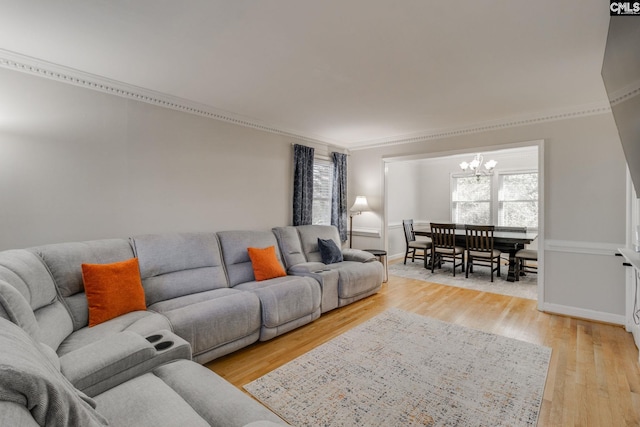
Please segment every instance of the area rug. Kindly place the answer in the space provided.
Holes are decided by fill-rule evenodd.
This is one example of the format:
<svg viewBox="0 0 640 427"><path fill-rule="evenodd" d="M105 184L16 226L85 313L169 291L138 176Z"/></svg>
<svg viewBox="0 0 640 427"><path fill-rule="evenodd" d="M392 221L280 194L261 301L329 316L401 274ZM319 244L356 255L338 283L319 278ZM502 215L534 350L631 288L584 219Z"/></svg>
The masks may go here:
<svg viewBox="0 0 640 427"><path fill-rule="evenodd" d="M247 391L293 426L536 426L551 353L549 348L467 328L396 309L391 309L383 313L256 380L244 386Z"/></svg>
<svg viewBox="0 0 640 427"><path fill-rule="evenodd" d="M507 266L504 266L501 278L494 278L494 283L490 282L490 273L488 267L480 266L475 266L473 275L470 273L469 278L465 278L465 274L457 271L455 277L453 277L450 265L445 264L442 269L436 269L433 274L429 269L425 269L422 261L411 262L409 259L406 265L401 262L389 264L388 268L389 274L412 279L469 289L536 300L537 298L537 275L531 273L521 277L519 281L515 282L510 282L506 281Z"/></svg>

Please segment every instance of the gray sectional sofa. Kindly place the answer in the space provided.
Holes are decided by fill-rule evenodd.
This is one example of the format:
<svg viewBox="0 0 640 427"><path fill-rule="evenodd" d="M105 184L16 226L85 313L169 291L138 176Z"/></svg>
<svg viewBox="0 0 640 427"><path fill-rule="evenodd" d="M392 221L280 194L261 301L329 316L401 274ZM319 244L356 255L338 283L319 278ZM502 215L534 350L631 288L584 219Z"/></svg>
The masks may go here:
<svg viewBox="0 0 640 427"><path fill-rule="evenodd" d="M337 229L329 226L277 227L270 231L234 231L145 235L128 238L55 244L0 252L0 316L18 326L19 330L2 321L0 331L7 345L0 346L0 355L14 372L20 372L19 357L49 360L39 367L53 376L47 380L64 388L71 403L78 403L100 422L102 416L113 425L233 425L283 423L279 418L209 370L194 362L205 363L258 341L268 340L313 321L326 312L378 292L382 283L382 266L371 254L356 250L342 250L343 261L324 265L318 247L318 238L332 240L340 247ZM88 326L88 304L83 285L81 264L106 264L128 260L137 258L147 309L129 312L92 327ZM4 424L4 418L17 420L15 425L43 425L32 402L0 373L0 396L21 395L22 399L0 400L0 424ZM286 268L286 276L256 281L247 248L275 246L278 261ZM10 344L14 342L23 342L15 348Z"/></svg>

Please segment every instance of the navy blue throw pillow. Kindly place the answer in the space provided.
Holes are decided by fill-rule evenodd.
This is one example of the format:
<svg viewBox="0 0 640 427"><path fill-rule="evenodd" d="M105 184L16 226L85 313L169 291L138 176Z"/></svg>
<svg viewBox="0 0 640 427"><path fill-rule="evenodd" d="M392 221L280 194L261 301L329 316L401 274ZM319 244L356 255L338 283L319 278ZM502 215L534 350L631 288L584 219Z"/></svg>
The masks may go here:
<svg viewBox="0 0 640 427"><path fill-rule="evenodd" d="M321 256L322 262L325 264L330 264L339 262L343 261L343 256L341 250L332 239L324 239L318 238L318 245Z"/></svg>

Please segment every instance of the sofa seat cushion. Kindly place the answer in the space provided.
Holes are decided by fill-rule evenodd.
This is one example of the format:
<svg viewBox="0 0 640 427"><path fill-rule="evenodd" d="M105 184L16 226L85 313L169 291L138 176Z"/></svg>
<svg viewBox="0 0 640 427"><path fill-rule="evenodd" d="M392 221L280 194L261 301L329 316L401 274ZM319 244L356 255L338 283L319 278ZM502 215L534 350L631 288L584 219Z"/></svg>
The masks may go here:
<svg viewBox="0 0 640 427"><path fill-rule="evenodd" d="M95 397L98 409L103 416L108 419L110 425L121 426L135 426L139 427L152 426L185 426L204 427L209 425L188 402L181 398L173 389L152 373L148 373L121 384Z"/></svg>
<svg viewBox="0 0 640 427"><path fill-rule="evenodd" d="M263 281L256 281L239 284L234 288L253 292L260 300L262 311L262 324L269 328L273 328L316 312L320 308L321 290L318 282L310 277L286 276Z"/></svg>
<svg viewBox="0 0 640 427"><path fill-rule="evenodd" d="M149 311L134 311L89 328L85 327L74 332L65 339L58 348L58 355L61 356L75 350L103 339L111 335L124 331L130 331L135 332L143 336L147 336L159 330L171 330L171 326L167 318L160 314Z"/></svg>
<svg viewBox="0 0 640 427"><path fill-rule="evenodd" d="M260 330L261 323L260 314L260 302L257 296L252 293L234 289L223 288L210 291L202 292L159 302L150 306L149 309L163 314L168 318L173 328L173 332L187 341L191 344L194 358L201 354L223 345L251 335Z"/></svg>
<svg viewBox="0 0 640 427"><path fill-rule="evenodd" d="M148 373L121 384L95 397L98 409L103 416L108 419L110 425L121 426L185 426L204 427L209 425L195 410L170 387L154 374Z"/></svg>
<svg viewBox="0 0 640 427"><path fill-rule="evenodd" d="M153 426L243 426L251 422L263 420L284 424L279 418L263 406L205 367L189 361L176 361L157 368L152 372L136 378L111 389L95 397L97 408L109 421L110 425L119 426L129 425L138 427Z"/></svg>
<svg viewBox="0 0 640 427"><path fill-rule="evenodd" d="M343 261L343 262L325 265L325 267L331 270L335 270L339 272L338 295L340 299L349 299L369 292L381 286L383 269L381 263L377 262L368 262L364 263L356 261Z"/></svg>

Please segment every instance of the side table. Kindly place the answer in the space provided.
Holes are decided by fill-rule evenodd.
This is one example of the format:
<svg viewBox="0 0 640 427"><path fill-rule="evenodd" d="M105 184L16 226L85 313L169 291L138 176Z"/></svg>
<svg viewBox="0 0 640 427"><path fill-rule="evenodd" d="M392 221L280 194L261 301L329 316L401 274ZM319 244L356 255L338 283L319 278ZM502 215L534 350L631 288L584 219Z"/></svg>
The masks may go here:
<svg viewBox="0 0 640 427"><path fill-rule="evenodd" d="M375 249L364 249L364 251L368 252L375 256L379 259L379 261L383 263L385 271L384 280L385 284L388 280L388 273L387 256L387 252L383 250Z"/></svg>

